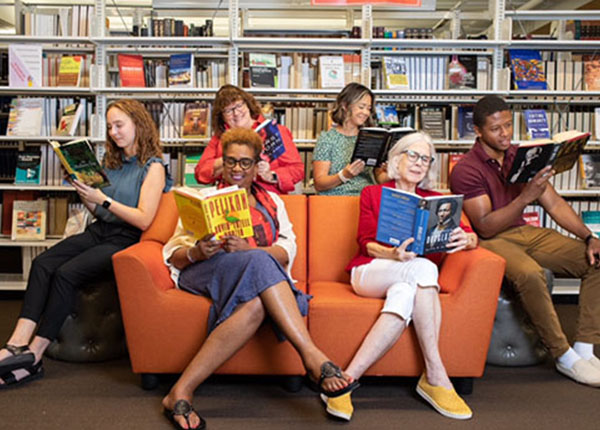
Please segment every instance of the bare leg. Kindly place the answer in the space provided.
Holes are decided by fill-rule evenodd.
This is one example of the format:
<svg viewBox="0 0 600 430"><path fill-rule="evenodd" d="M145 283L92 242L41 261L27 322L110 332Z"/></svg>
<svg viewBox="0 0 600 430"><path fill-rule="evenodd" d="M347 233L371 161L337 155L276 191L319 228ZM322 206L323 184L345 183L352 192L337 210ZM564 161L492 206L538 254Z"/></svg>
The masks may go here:
<svg viewBox="0 0 600 430"><path fill-rule="evenodd" d="M162 402L163 406L172 410L177 400L186 400L191 403L195 389L222 364L244 345L255 333L264 319L265 313L261 299L258 297L250 301L239 305L231 316L213 330L195 356ZM196 427L199 423L198 417L193 414L190 418L191 427ZM185 418L177 417L181 427L186 428Z"/></svg>
<svg viewBox="0 0 600 430"><path fill-rule="evenodd" d="M34 321L24 318L20 318L17 322L17 324L13 333L7 342L8 344L18 346L27 345L37 325ZM29 349L35 354L35 364L42 358L44 352L51 342L50 340L36 335L33 340L29 345ZM29 371L22 369L17 369L12 371L14 377L18 380L30 375ZM7 350L3 349L0 352L0 360L12 355ZM4 380L0 379L0 385L4 384Z"/></svg>
<svg viewBox="0 0 600 430"><path fill-rule="evenodd" d="M322 363L329 360L323 352L317 348L311 338L307 328L298 309L295 298L287 282L281 282L264 291L260 296L266 311L299 353L307 370L318 380L320 373L320 367ZM349 383L342 379L336 378L327 378L323 383L323 387L330 391L334 391L344 388Z"/></svg>
<svg viewBox="0 0 600 430"><path fill-rule="evenodd" d="M363 341L359 349L352 359L346 370L347 374L356 379L360 378L365 371L375 362L385 354L397 341L406 327L406 323L404 319L395 314L389 313L381 313L377 320Z"/></svg>
<svg viewBox="0 0 600 430"><path fill-rule="evenodd" d="M418 340L424 357L427 379L430 385L437 386L441 386L448 389L453 389L440 355L439 350L439 334L441 322L441 307L438 295L437 289L433 287L419 287L416 294L413 315L414 325Z"/></svg>
<svg viewBox="0 0 600 430"><path fill-rule="evenodd" d="M35 330L37 323L31 320L24 318L19 318L16 325L14 330L9 339L6 344L17 346L21 346L28 345ZM0 349L0 360L1 360L12 355L9 351L5 349Z"/></svg>

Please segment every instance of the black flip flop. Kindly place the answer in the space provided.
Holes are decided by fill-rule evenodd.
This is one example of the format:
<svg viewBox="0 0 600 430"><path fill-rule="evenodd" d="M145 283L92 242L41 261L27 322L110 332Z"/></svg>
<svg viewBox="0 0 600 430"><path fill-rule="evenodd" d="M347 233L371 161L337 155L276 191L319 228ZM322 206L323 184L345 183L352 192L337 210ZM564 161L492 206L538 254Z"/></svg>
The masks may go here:
<svg viewBox="0 0 600 430"><path fill-rule="evenodd" d="M345 387L335 391L330 391L323 388L322 384L324 379L334 377L344 379L341 369L337 365L330 361L326 361L321 366L321 374L318 382L313 381L312 378L308 377L308 381L314 390L319 392L330 398L338 397L354 390L360 386L358 379L350 383Z"/></svg>
<svg viewBox="0 0 600 430"><path fill-rule="evenodd" d="M173 411L165 407L163 411L164 414L174 426L177 430L187 430L182 427L175 419L176 416L183 416L185 419L189 430L201 430L206 428L206 423L204 419L195 411L191 404L187 401L182 399L177 401L174 406ZM197 427L191 427L189 417L191 413L195 413L198 417L200 421Z"/></svg>
<svg viewBox="0 0 600 430"><path fill-rule="evenodd" d="M0 378L5 383L0 385L0 390L18 387L24 384L43 377L44 375L44 370L42 361L41 359L38 363L23 367L14 369L1 375L0 374ZM26 371L30 374L20 379L16 378L13 372L16 370L21 370L21 369Z"/></svg>
<svg viewBox="0 0 600 430"><path fill-rule="evenodd" d="M35 361L35 355L29 349L28 345L21 346L17 346L6 344L1 349L7 349L12 355L7 357L0 361L0 375L11 371L15 369L22 368L33 365Z"/></svg>

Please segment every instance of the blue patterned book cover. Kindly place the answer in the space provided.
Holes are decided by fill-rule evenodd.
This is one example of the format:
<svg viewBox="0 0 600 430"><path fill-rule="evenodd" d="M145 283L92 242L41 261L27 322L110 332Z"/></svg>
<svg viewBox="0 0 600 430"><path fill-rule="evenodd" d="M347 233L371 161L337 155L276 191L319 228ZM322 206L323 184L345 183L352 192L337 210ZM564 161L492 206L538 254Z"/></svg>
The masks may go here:
<svg viewBox="0 0 600 430"><path fill-rule="evenodd" d="M515 88L519 90L547 90L547 85L544 71L544 67L540 52L535 50L514 50L509 50L511 67L514 81Z"/></svg>

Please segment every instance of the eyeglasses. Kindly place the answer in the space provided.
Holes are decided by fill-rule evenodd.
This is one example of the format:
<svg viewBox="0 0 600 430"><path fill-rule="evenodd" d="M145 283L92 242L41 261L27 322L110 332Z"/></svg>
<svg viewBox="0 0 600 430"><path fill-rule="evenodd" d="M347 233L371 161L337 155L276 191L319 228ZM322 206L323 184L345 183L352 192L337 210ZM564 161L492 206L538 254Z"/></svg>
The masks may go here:
<svg viewBox="0 0 600 430"><path fill-rule="evenodd" d="M406 150L401 152L402 154L406 154L406 155L408 159L411 163L416 163L419 158L424 166L429 166L434 161L434 157L431 157L426 155L422 155L415 151L411 150Z"/></svg>
<svg viewBox="0 0 600 430"><path fill-rule="evenodd" d="M241 102L236 105L228 109L223 110L223 115L226 116L230 116L234 114L236 112L240 113L243 112L246 107L246 106L245 102Z"/></svg>
<svg viewBox="0 0 600 430"><path fill-rule="evenodd" d="M225 167L233 169L238 163L241 169L246 170L250 169L257 161L257 160L250 158L244 158L238 159L231 157L223 156L223 162Z"/></svg>

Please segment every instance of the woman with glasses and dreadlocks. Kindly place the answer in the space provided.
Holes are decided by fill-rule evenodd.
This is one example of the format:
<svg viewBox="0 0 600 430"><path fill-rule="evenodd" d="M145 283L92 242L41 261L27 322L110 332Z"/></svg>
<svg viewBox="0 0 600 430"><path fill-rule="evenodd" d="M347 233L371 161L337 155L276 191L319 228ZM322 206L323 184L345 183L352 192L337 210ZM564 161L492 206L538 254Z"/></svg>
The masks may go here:
<svg viewBox="0 0 600 430"><path fill-rule="evenodd" d="M471 410L455 391L440 356L438 345L441 320L441 309L438 294L438 266L444 254L438 253L421 257L406 249L415 239L409 238L396 248L377 242L376 235L382 191L383 187L396 188L425 197L440 194L429 189L436 177L434 166L435 151L431 138L426 133L416 132L403 137L393 146L388 155L387 175L393 180L383 184L368 186L363 189L360 199L360 214L357 238L360 249L346 268L351 274L351 283L355 293L363 297L386 298L380 314L345 371L355 381L393 346L412 319L424 359L425 368L416 388L418 394L433 406L442 415L456 419L469 419L472 415ZM471 249L477 246L477 237L468 226L462 225L452 231L448 245L454 252L463 249ZM341 418L350 420L353 410L349 393L332 399L322 395L322 399L327 405L327 412Z"/></svg>
<svg viewBox="0 0 600 430"><path fill-rule="evenodd" d="M254 235L246 240L236 236L224 236L219 242L209 235L197 242L185 232L180 221L173 236L163 249L164 259L178 288L210 298L212 303L208 320L208 337L169 393L163 400L166 415L177 428L204 429L205 423L191 406L194 390L252 337L267 317L274 323L275 330L280 339L287 338L298 352L311 379L317 383L320 392L334 398L346 393L358 386L349 378L317 348L310 337L302 316L307 314L309 296L295 288L289 274L296 254L295 236L283 202L277 194L266 190L256 178L259 174L259 163L263 140L255 131L243 128L234 128L224 132L220 139L222 147L222 182L219 187L236 185L247 193L252 219Z"/></svg>
<svg viewBox="0 0 600 430"><path fill-rule="evenodd" d="M199 183L212 184L222 179L223 167L223 161L221 139L222 134L231 128L255 129L265 121L259 104L252 95L233 85L224 85L217 92L212 111L212 129L214 134L204 151L195 169L195 177ZM278 149L273 152L264 150L258 165L257 181L266 189L281 194L286 194L294 190L296 185L304 179L304 165L293 141L292 134L288 128L282 125L269 124L258 132L263 140L276 140Z"/></svg>

